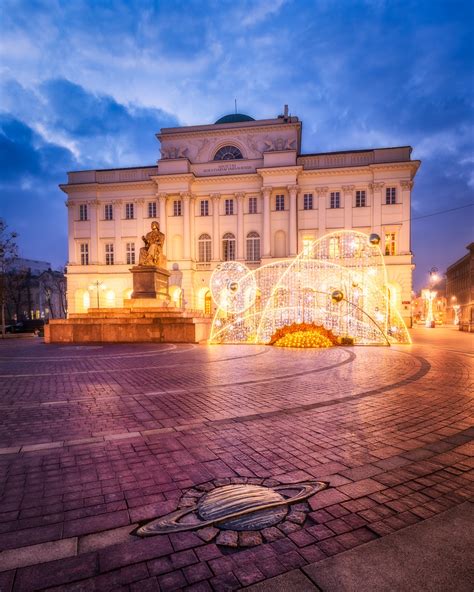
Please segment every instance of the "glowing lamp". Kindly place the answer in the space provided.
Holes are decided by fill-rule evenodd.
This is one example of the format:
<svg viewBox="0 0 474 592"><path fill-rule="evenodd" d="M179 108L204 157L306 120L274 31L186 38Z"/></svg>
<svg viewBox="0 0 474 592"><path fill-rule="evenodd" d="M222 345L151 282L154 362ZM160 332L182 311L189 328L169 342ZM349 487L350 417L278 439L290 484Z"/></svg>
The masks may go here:
<svg viewBox="0 0 474 592"><path fill-rule="evenodd" d="M336 303L338 303L343 300L344 296L343 292L339 290L334 290L331 295L332 301Z"/></svg>
<svg viewBox="0 0 474 592"><path fill-rule="evenodd" d="M373 234L370 234L369 239L370 244L374 245L378 245L379 244L381 239L379 235L375 233L371 233Z"/></svg>

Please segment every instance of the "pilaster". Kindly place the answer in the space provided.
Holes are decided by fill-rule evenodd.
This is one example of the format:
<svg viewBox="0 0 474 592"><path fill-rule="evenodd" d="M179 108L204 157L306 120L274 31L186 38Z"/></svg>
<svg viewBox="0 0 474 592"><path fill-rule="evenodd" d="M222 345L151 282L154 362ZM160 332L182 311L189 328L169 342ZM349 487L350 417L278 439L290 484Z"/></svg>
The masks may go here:
<svg viewBox="0 0 474 592"><path fill-rule="evenodd" d="M353 193L356 185L343 185L342 189L344 193L344 226L346 230L352 229L352 217L353 197Z"/></svg>
<svg viewBox="0 0 474 592"><path fill-rule="evenodd" d="M168 196L167 193L161 192L156 194L159 202L159 217L160 229L165 235L165 241L163 249L163 253L166 257L167 253L167 245L168 241L167 232L167 209L166 205Z"/></svg>
<svg viewBox="0 0 474 592"><path fill-rule="evenodd" d="M297 202L299 187L298 185L288 185L289 199L289 226L288 230L289 242L289 254L291 257L296 256L297 252Z"/></svg>
<svg viewBox="0 0 474 592"><path fill-rule="evenodd" d="M315 192L318 198L318 229L319 237L323 236L326 232L326 219L327 201L328 189L327 185L322 187L316 187Z"/></svg>
<svg viewBox="0 0 474 592"><path fill-rule="evenodd" d="M402 214L402 222L399 235L399 241L398 250L399 254L411 254L411 234L410 223L411 201L411 190L414 184L412 180L406 180L400 182L401 188Z"/></svg>
<svg viewBox="0 0 474 592"><path fill-rule="evenodd" d="M183 203L183 256L185 260L189 260L191 255L190 250L190 241L191 237L190 222L190 210L191 194L187 192L180 193L180 197Z"/></svg>
<svg viewBox="0 0 474 592"><path fill-rule="evenodd" d="M245 242L244 237L243 210L244 203L245 193L235 193L234 195L237 205L237 260L243 260L245 256L244 253L244 246Z"/></svg>
<svg viewBox="0 0 474 592"><path fill-rule="evenodd" d="M372 211L372 232L381 235L382 231L382 190L385 184L384 182L373 182L369 184L369 189L371 193Z"/></svg>
<svg viewBox="0 0 474 592"><path fill-rule="evenodd" d="M271 240L270 217L270 201L272 189L271 187L265 187L262 189L263 203L263 257L271 257Z"/></svg>
<svg viewBox="0 0 474 592"><path fill-rule="evenodd" d="M217 261L220 260L220 232L219 213L220 200L221 196L219 192L211 194L212 204L213 225L212 246L212 259Z"/></svg>

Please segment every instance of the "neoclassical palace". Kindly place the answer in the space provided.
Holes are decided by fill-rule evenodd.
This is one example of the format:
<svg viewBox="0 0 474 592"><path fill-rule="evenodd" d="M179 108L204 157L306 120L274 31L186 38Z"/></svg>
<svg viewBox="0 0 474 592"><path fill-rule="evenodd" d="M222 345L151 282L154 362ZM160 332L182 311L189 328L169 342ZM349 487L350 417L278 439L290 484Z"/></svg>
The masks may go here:
<svg viewBox="0 0 474 592"><path fill-rule="evenodd" d="M67 194L69 250L67 277L69 313L85 312L89 307L121 307L132 291L131 267L137 263L143 237L156 219L165 235L164 251L170 276L170 294L176 305L208 312L212 311L209 283L212 272L221 261L239 260L252 269L269 262L293 257L316 239L334 230L347 229L379 234L387 268L391 299L407 323L411 323L412 257L410 242L410 206L413 180L421 162L412 159L410 146L305 154L301 153L302 121L286 112L274 119L256 120L246 115L234 114L223 117L213 124L162 129L157 137L161 144L161 156L156 166L71 172L61 189Z"/></svg>

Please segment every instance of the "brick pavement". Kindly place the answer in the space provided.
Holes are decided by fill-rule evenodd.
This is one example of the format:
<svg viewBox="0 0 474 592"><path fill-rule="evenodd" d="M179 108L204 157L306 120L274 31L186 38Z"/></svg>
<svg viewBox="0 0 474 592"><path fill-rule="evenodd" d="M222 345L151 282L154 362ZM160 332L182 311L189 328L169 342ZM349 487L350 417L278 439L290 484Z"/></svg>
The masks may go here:
<svg viewBox="0 0 474 592"><path fill-rule="evenodd" d="M292 351L259 346L119 345L76 347L47 346L34 339L0 341L0 460L2 505L0 515L0 590L235 590L333 555L418 522L464 502L472 493L472 393L472 337L450 329L414 330L414 346L338 348L324 351ZM305 523L272 529L262 544L242 549L219 545L212 528L207 537L189 532L139 539L130 534L139 523L174 511L185 490L208 481L238 479L272 478L284 483L318 478L330 482L330 488L310 498Z"/></svg>

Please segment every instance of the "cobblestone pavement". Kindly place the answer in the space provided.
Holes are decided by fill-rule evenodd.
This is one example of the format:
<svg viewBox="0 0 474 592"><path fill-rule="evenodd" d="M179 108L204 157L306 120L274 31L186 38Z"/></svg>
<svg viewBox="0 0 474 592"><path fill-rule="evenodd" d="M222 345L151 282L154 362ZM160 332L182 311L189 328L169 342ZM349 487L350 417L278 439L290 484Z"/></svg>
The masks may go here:
<svg viewBox="0 0 474 592"><path fill-rule="evenodd" d="M258 346L203 346L160 344L85 346L47 346L36 338L0 342L0 476L2 503L0 509L0 590L148 591L155 590L221 591L238 589L327 557L431 517L472 497L472 455L473 337L447 328L413 330L413 346L338 348L300 351ZM241 536L232 547L221 545L217 528L140 539L130 533L142 522L173 512L184 492L203 483L224 484L237 481L288 483L316 479L328 482L330 487L310 498L306 513L292 510L287 521L256 536Z"/></svg>

